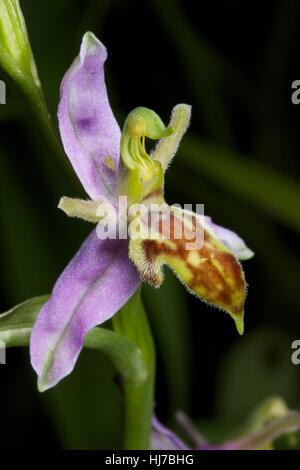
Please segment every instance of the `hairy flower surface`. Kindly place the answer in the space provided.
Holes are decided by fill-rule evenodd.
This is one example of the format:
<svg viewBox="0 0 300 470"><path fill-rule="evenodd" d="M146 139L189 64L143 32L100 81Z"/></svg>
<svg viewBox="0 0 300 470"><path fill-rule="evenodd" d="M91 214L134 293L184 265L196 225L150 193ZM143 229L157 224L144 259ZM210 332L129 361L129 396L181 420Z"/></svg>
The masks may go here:
<svg viewBox="0 0 300 470"><path fill-rule="evenodd" d="M207 302L226 311L233 317L239 332L243 333L243 319L246 284L242 268L238 260L250 258L253 254L236 234L213 223L210 218L166 204L164 197L164 175L190 122L191 106L178 104L173 110L170 123L167 128L157 114L146 108L140 107L135 109L128 115L121 133L109 103L104 76L104 66L107 56L106 47L91 33L85 33L79 55L66 73L61 86L61 97L58 111L59 127L64 149L90 200L83 200L63 197L58 206L70 216L98 224L56 282L51 297L41 310L31 337L31 362L39 377L39 389L43 391L55 385L72 370L81 351L85 334L92 328L111 318L128 300L138 288L142 280L159 287L163 279L163 264L171 267L190 292ZM115 229L123 226L133 228L129 239L125 236L100 236L109 222ZM128 198L128 210L121 221L118 205L120 196ZM146 147L145 139L159 141L150 154ZM153 204L167 208L168 220L166 224L164 211L153 209ZM111 208L109 218L106 213L106 207ZM143 207L148 209L147 215L142 211Z"/></svg>

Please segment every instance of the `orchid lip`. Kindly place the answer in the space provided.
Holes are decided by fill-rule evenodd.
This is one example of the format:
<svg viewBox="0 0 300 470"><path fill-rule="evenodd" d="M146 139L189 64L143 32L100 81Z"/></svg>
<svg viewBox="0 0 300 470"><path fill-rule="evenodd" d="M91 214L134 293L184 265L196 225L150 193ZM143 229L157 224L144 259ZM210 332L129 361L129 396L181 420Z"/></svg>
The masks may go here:
<svg viewBox="0 0 300 470"><path fill-rule="evenodd" d="M236 249L243 256L249 256L249 252L241 239L231 232L208 222L211 228L207 233L208 243L202 248L195 249L191 257L183 245L186 240L170 240L166 243L155 244L153 240L124 240L98 236L102 230L103 206L106 202L113 206L111 218L116 228L117 197L128 196L128 206L145 202L149 206L153 200L164 203L164 175L190 122L191 107L182 103L173 109L170 124L166 127L158 115L150 109L142 107L136 108L128 115L121 133L109 103L105 81L104 67L107 57L106 47L89 31L83 38L79 55L64 76L61 87L61 96L58 113L60 134L65 151L73 167L90 199L86 201L62 197L58 207L72 217L78 217L98 225L82 246L55 284L51 297L40 313L31 338L31 353L32 363L39 376L39 388L44 390L55 385L72 370L82 347L84 336L90 329L112 317L120 307L126 303L140 285L141 278L157 286L163 281L162 265L167 264L172 268L189 291L206 301L227 311L235 319L238 330L242 333L242 309L245 297L245 282L242 269L232 249ZM149 154L146 147L146 139L158 141L154 150ZM209 275L203 275L203 260L206 264ZM126 214L126 223L134 221ZM141 222L142 218L139 214L136 218Z"/></svg>

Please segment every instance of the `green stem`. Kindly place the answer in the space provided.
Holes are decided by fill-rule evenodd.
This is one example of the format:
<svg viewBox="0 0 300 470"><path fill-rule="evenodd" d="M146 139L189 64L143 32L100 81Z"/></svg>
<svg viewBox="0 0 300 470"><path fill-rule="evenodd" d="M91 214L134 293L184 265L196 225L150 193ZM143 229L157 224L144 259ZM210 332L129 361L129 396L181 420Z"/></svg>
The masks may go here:
<svg viewBox="0 0 300 470"><path fill-rule="evenodd" d="M140 351L146 372L145 380L136 384L130 383L125 380L124 385L124 448L128 450L149 449L150 445L151 431L151 424L153 412L154 399L155 359L155 351L151 333L139 291L113 318L113 326L116 332L126 337L138 347Z"/></svg>

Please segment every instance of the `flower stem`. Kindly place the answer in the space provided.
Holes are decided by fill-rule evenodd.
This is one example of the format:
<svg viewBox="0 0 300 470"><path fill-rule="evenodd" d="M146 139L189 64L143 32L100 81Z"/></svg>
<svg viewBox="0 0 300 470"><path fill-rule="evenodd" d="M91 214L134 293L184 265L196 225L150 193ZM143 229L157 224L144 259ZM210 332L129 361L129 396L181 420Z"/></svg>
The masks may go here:
<svg viewBox="0 0 300 470"><path fill-rule="evenodd" d="M153 416L154 396L155 364L155 350L151 332L141 298L140 291L138 291L112 320L114 329L118 333L124 335L138 347L143 361L146 372L144 381L137 384L130 383L125 380L124 385L124 439L123 444L125 449L130 450L149 449L150 445L152 414Z"/></svg>

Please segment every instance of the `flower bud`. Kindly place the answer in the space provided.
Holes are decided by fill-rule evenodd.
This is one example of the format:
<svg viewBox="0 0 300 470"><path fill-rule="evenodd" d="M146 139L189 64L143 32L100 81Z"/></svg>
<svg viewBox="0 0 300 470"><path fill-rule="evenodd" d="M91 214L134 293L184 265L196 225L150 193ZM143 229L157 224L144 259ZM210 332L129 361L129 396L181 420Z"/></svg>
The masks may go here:
<svg viewBox="0 0 300 470"><path fill-rule="evenodd" d="M17 75L21 72L27 76L31 77L37 86L40 86L35 63L31 49L26 26L24 18L19 4L19 0L1 0L0 5L0 63L7 73L13 77Z"/></svg>

